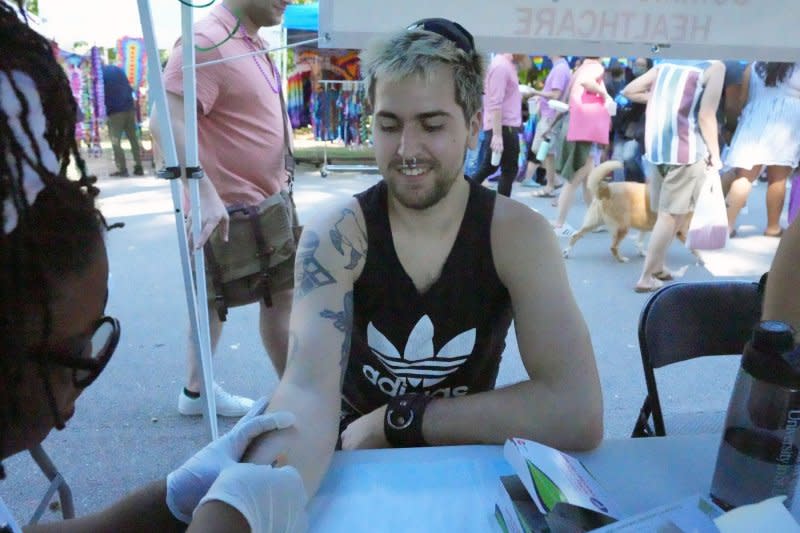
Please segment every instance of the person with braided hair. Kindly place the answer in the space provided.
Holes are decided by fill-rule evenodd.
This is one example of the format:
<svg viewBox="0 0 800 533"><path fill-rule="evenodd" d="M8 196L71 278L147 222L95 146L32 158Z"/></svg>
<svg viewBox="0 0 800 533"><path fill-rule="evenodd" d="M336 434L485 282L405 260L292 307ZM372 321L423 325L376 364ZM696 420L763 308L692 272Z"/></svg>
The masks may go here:
<svg viewBox="0 0 800 533"><path fill-rule="evenodd" d="M104 314L108 293L108 259L103 235L109 227L94 203L99 192L79 152L74 136L77 109L66 76L53 56L47 40L27 26L21 0L15 6L5 0L0 2L0 263L0 460L40 444L54 427L61 431L75 412L75 399L100 375L115 350L121 329L117 320ZM229 433L201 450L165 478L134 491L108 509L66 522L28 526L24 531L183 531L224 531L300 531L305 525L305 492L299 474L292 468L238 463L254 436L293 425L292 413L261 414L267 405L264 398ZM0 498L0 531L22 531ZM67 177L67 168L74 161L81 177L75 181ZM0 462L0 480L6 475Z"/></svg>

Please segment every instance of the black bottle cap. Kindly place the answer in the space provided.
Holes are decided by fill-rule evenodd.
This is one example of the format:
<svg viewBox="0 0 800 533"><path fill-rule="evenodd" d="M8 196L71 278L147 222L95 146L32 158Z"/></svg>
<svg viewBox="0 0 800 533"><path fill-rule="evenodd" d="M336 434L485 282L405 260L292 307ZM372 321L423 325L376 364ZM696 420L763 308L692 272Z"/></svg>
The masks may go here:
<svg viewBox="0 0 800 533"><path fill-rule="evenodd" d="M762 321L754 330L751 339L751 344L754 349L763 352L781 353L792 350L794 346L794 333L791 326L783 322L777 321Z"/></svg>
<svg viewBox="0 0 800 533"><path fill-rule="evenodd" d="M790 325L777 321L762 321L754 330L751 339L745 347L741 365L752 377L765 382L792 389L800 389L800 358L791 353L794 348L794 332Z"/></svg>

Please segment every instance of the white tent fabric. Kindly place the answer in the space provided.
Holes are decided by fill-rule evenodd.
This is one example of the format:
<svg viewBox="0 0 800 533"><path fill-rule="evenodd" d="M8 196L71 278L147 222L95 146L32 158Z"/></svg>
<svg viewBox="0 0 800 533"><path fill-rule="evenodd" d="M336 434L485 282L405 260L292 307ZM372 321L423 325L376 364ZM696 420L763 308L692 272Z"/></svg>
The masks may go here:
<svg viewBox="0 0 800 533"><path fill-rule="evenodd" d="M140 24L137 3L132 0L39 0L39 10L42 24L36 29L47 37L55 39L61 46L69 49L77 42L86 42L89 46L115 47L118 39L123 36L142 37L142 28ZM153 20L153 28L158 46L163 49L171 49L181 32L181 4L176 0L153 0L151 4ZM280 47L282 42L282 30L281 25L269 28L263 28L259 34L273 47ZM197 8L194 12L194 19L198 20L206 15L210 8Z"/></svg>

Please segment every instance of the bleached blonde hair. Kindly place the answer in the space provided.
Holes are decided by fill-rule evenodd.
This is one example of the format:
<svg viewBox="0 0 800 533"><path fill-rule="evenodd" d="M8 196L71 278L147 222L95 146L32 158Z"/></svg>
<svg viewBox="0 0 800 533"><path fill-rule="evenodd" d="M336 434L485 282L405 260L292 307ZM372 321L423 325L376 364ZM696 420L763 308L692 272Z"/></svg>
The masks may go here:
<svg viewBox="0 0 800 533"><path fill-rule="evenodd" d="M477 51L466 52L456 46L454 42L434 32L416 29L403 31L386 40L374 42L361 53L362 76L370 103L374 105L375 99L375 87L378 79L386 81L400 81L416 75L430 81L435 67L442 65L452 68L456 102L462 109L464 117L467 122L482 108L484 61Z"/></svg>

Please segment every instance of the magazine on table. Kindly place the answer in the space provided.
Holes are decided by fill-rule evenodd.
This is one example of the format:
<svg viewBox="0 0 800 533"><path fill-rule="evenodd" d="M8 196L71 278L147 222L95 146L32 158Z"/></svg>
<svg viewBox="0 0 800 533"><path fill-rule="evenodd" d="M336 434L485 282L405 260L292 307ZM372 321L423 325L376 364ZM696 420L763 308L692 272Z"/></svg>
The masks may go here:
<svg viewBox="0 0 800 533"><path fill-rule="evenodd" d="M605 532L662 531L681 532L710 533L718 531L712 520L723 513L706 495L696 495L632 516L626 516L613 499L581 462L572 456L545 445L524 439L514 438L507 441L504 448L504 456L512 467L516 475L500 477L498 485L495 518L504 533L541 533L576 532L599 530Z"/></svg>

